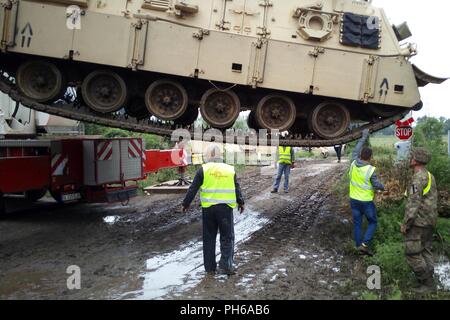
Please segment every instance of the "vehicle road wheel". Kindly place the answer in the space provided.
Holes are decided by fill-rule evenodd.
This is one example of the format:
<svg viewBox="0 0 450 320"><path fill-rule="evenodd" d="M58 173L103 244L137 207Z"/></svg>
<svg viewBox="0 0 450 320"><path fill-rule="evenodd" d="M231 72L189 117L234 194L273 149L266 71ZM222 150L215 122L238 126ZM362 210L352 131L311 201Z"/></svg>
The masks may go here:
<svg viewBox="0 0 450 320"><path fill-rule="evenodd" d="M17 85L20 91L26 96L38 102L43 103L53 101L62 96L65 89L66 88L63 74L61 72L54 64L44 61L31 61L23 63L18 69L16 76Z"/></svg>
<svg viewBox="0 0 450 320"><path fill-rule="evenodd" d="M105 114L117 111L126 105L127 97L127 89L126 84L122 77L113 71L105 70L98 70L90 73L84 80L82 84L82 96L85 103L92 109L97 112Z"/></svg>
<svg viewBox="0 0 450 320"><path fill-rule="evenodd" d="M147 108L150 113L161 120L168 121L176 120L184 114L188 106L188 95L186 90L183 86L176 82L168 80L159 80L152 83L148 88L145 95L145 103Z"/></svg>
<svg viewBox="0 0 450 320"><path fill-rule="evenodd" d="M351 119L350 114L348 110L345 106L340 103L331 101L327 101L318 105L313 111L310 115L310 124L311 128L315 134L324 139L334 139L339 137L343 135L349 127Z"/></svg>
<svg viewBox="0 0 450 320"><path fill-rule="evenodd" d="M204 93L201 99L200 106L200 111L204 119L211 127L219 129L227 129L232 127L239 115L241 106L239 98L232 90L222 91L215 89L210 89Z"/></svg>
<svg viewBox="0 0 450 320"><path fill-rule="evenodd" d="M280 95L268 95L261 100L258 105L256 111L256 120L260 127L264 129L273 130L285 131L291 128L294 123L296 119L296 108L294 102L288 97Z"/></svg>

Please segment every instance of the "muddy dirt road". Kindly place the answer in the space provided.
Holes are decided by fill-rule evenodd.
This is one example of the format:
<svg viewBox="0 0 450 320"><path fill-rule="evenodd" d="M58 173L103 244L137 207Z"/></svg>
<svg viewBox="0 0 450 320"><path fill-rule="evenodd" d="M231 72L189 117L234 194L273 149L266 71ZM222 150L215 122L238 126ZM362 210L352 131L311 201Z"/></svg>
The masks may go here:
<svg viewBox="0 0 450 320"><path fill-rule="evenodd" d="M351 224L349 214L345 208L337 209L332 188L346 168L346 164L313 161L303 163L291 174L291 192L287 194L270 195L274 168L252 169L239 176L246 202L246 212L241 215L235 212L236 255L237 275L229 278L225 276L205 277L202 264L201 213L197 199L189 213L185 215L180 212L181 195L139 197L127 205L75 205L62 207L45 201L32 210L16 214L0 222L0 299L349 299L353 297L348 289L349 283L364 285L366 280L355 275L361 274L359 258L348 253L347 247L351 236ZM66 283L68 276L66 270L71 264L81 268L81 290L68 290Z"/></svg>

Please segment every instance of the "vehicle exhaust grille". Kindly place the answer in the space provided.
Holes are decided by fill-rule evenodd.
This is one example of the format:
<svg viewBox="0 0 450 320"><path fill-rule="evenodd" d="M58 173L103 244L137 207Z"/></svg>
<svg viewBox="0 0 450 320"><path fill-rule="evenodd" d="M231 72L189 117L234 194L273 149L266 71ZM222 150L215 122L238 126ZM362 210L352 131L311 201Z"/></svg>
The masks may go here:
<svg viewBox="0 0 450 320"><path fill-rule="evenodd" d="M161 11L167 11L169 8L169 0L146 0L142 6L145 9L149 9Z"/></svg>

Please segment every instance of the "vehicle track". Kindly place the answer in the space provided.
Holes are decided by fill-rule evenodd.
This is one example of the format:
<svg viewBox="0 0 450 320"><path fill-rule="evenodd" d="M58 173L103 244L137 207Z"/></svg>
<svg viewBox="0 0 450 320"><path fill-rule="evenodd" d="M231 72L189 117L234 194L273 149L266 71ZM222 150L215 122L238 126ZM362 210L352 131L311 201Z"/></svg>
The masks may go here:
<svg viewBox="0 0 450 320"><path fill-rule="evenodd" d="M71 103L58 103L50 105L35 102L20 93L15 84L13 79L0 70L0 90L14 100L29 108L39 111L75 120L102 125L115 128L144 133L155 134L161 136L171 137L174 129L182 129L182 127L147 119L138 121L137 119L123 115L116 114L106 115L96 113L83 104L82 102L77 100ZM331 140L302 139L300 136L295 136L279 137L279 145L295 147L320 147L331 146L339 144L345 144L360 138L364 129L369 129L372 133L381 130L393 124L398 120L401 120L409 111L381 120L374 120L370 123L350 131L340 138ZM184 128L190 132L192 140L197 139L192 125ZM245 144L251 144L254 140L247 136L245 139ZM233 143L237 144L242 143L236 136ZM260 143L267 144L266 139Z"/></svg>

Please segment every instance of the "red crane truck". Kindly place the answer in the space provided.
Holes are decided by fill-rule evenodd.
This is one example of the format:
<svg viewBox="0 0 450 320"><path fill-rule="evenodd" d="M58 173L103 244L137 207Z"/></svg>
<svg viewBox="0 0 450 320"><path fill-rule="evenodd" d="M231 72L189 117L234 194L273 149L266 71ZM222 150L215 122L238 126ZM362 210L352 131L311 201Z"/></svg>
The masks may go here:
<svg viewBox="0 0 450 320"><path fill-rule="evenodd" d="M30 201L37 201L49 192L57 202L62 203L78 201L95 202L124 202L137 195L138 181L145 179L148 174L156 172L163 168L173 168L185 166L181 160L182 150L145 150L142 139L138 138L118 138L108 139L84 136L65 137L42 139L25 139L23 133L30 134L29 125L18 131L13 130L7 125L15 122L9 120L4 110L13 109L12 118L17 124L25 122L21 119L17 120L20 113L24 113L23 107L18 111L16 106L9 108L5 101L0 108L0 137L2 134L8 139L0 139L0 213L5 213L4 195L13 194L24 194ZM33 118L34 114L25 116L26 119Z"/></svg>

